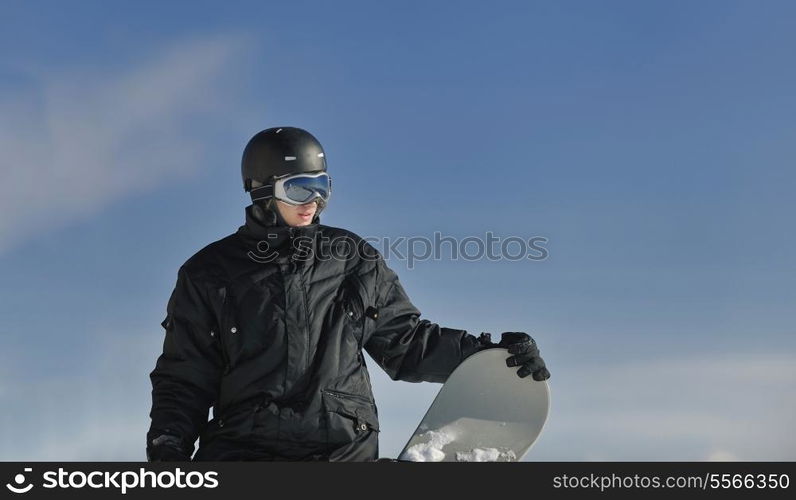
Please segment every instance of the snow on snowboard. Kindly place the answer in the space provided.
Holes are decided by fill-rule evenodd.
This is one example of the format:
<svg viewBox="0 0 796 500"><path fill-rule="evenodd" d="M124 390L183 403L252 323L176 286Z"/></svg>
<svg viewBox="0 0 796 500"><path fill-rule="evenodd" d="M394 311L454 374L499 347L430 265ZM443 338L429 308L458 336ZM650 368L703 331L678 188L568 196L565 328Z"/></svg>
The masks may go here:
<svg viewBox="0 0 796 500"><path fill-rule="evenodd" d="M521 460L540 435L548 416L550 403L550 392L546 381L535 381L529 376L525 378L517 377L516 370L507 368L505 361L510 355L506 349L494 348L479 352L467 358L450 376L442 387L419 425L399 456L398 461L474 461L478 462L495 461L504 462Z"/></svg>

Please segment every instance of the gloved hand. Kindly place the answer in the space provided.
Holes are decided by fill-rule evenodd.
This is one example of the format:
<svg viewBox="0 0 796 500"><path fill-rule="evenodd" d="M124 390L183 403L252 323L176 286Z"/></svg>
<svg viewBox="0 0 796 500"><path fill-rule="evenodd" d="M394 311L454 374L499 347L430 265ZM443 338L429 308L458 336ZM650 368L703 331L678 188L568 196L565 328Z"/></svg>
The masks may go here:
<svg viewBox="0 0 796 500"><path fill-rule="evenodd" d="M504 332L501 336L501 340L497 345L498 347L507 348L510 354L515 355L508 358L506 361L508 367L521 366L517 373L522 379L532 373L533 379L537 381L542 381L550 378L550 374L545 365L544 360L540 357L540 353L535 341L527 334L523 332Z"/></svg>
<svg viewBox="0 0 796 500"><path fill-rule="evenodd" d="M148 442L146 453L148 462L190 461L190 454L184 449L181 438L168 434L161 434Z"/></svg>

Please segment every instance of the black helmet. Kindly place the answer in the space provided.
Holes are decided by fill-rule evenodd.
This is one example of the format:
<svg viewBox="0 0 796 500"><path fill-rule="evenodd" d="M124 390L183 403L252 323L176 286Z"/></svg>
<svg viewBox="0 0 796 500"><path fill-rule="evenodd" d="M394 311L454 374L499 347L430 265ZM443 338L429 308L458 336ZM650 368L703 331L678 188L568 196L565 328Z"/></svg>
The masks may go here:
<svg viewBox="0 0 796 500"><path fill-rule="evenodd" d="M274 177L290 174L326 171L326 163L324 150L318 140L311 134L303 129L292 127L276 127L261 131L251 138L244 150L242 160L241 169L244 188L247 192L251 190L251 180L256 180L264 184Z"/></svg>

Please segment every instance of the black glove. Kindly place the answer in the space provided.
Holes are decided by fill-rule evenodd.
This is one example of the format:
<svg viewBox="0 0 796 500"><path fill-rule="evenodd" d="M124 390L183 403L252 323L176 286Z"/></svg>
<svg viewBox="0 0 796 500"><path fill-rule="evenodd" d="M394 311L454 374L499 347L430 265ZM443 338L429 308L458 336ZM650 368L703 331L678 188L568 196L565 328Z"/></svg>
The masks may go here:
<svg viewBox="0 0 796 500"><path fill-rule="evenodd" d="M185 450L182 439L176 436L168 434L162 434L149 441L146 452L148 462L155 462L190 461L190 453Z"/></svg>
<svg viewBox="0 0 796 500"><path fill-rule="evenodd" d="M544 360L540 357L540 353L535 341L528 334L521 332L504 332L501 336L501 340L497 345L498 347L507 348L510 354L515 354L506 360L507 367L521 366L517 373L522 379L532 373L533 379L537 381L542 381L550 378L550 374L545 365Z"/></svg>

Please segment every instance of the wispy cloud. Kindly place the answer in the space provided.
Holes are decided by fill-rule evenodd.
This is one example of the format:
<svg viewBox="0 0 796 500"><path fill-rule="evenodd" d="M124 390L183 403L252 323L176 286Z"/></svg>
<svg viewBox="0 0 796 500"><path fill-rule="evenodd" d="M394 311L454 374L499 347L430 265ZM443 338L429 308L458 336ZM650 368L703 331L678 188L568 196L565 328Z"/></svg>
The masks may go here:
<svg viewBox="0 0 796 500"><path fill-rule="evenodd" d="M174 44L147 60L116 69L36 71L28 77L34 84L23 89L5 88L0 99L0 252L34 234L92 214L124 196L150 189L168 180L192 174L201 159L203 149L198 137L192 134L197 116L206 119L215 112L228 93L224 91L225 81L242 50L241 38L218 37Z"/></svg>
<svg viewBox="0 0 796 500"><path fill-rule="evenodd" d="M163 329L155 323L151 328L134 327L130 329L114 328L114 335L108 335L108 329L85 333L94 349L84 352L80 372L47 375L40 373L24 373L40 363L27 359L2 359L5 364L15 367L16 372L13 378L4 377L3 384L7 388L0 395L0 460L47 461L118 460L145 461L145 436L149 426L150 393L151 389L148 376L162 347Z"/></svg>
<svg viewBox="0 0 796 500"><path fill-rule="evenodd" d="M789 353L716 355L703 355L609 365L597 364L557 369L552 382L553 406L550 423L530 459L549 460L796 460L796 440L788 430L796 416L796 403L791 396L796 389L796 358Z"/></svg>

